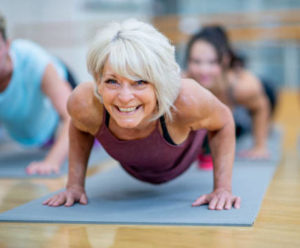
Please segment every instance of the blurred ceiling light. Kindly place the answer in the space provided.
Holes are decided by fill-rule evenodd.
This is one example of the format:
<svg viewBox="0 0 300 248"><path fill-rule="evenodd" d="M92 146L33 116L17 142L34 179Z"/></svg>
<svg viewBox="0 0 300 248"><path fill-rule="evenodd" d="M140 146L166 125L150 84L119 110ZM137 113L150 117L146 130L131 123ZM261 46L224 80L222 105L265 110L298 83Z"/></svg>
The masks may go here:
<svg viewBox="0 0 300 248"><path fill-rule="evenodd" d="M179 30L184 33L189 35L193 34L198 31L201 27L201 26L199 18L195 17L181 17L179 24Z"/></svg>

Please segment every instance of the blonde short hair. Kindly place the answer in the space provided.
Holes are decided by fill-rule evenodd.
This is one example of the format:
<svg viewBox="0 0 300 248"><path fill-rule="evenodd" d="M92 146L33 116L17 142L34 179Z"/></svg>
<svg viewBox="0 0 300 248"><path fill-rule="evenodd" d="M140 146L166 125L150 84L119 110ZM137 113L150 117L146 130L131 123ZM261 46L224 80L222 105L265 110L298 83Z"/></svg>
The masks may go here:
<svg viewBox="0 0 300 248"><path fill-rule="evenodd" d="M87 58L88 71L92 74L96 82L101 78L106 60L108 60L114 72L124 77L135 80L138 78L153 84L155 89L156 96L158 103L158 110L153 119L154 120L165 114L172 120L171 108L175 108L173 104L179 94L180 86L180 69L175 60L175 49L170 43L166 37L149 24L134 19L130 19L120 23L112 23L107 26L98 33L90 47Z"/></svg>

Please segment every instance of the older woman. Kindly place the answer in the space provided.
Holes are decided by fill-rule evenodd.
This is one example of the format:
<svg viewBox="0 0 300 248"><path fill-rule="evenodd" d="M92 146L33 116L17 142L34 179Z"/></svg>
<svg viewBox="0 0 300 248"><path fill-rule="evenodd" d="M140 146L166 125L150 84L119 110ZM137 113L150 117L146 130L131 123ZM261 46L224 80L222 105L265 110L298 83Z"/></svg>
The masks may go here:
<svg viewBox="0 0 300 248"><path fill-rule="evenodd" d="M192 206L209 204L209 209L229 209L233 206L238 208L240 204L240 197L233 196L231 190L231 181L235 144L233 119L229 109L210 93L193 80L189 79L181 80L179 69L174 56L174 49L163 35L148 24L134 20L128 20L120 24L114 23L101 30L90 48L87 61L89 70L94 77L96 83L84 83L77 87L69 99L68 104L68 110L71 116L70 139L69 175L66 190L43 202L48 206L71 205L78 201L82 204L87 204L87 197L84 189L86 168L90 151L95 138L99 140L106 151L114 158L119 161L121 165L129 174L138 179L148 183L159 184L169 181L183 173L197 157L201 149L203 139L207 129L215 164L213 192L199 197Z"/></svg>
<svg viewBox="0 0 300 248"><path fill-rule="evenodd" d="M207 26L198 33L191 37L187 47L186 57L187 65L186 76L192 78L204 87L210 91L232 110L238 105L240 105L247 109L251 114L254 140L254 146L249 150L242 152L242 155L251 158L264 158L268 157L268 151L266 145L270 116L270 102L273 103L271 107L274 108L275 93L270 87L266 88L259 79L250 72L244 69L241 65L241 61L234 53L231 47L224 29L220 26ZM237 135L240 134L239 130L245 129L247 123L242 120L237 120Z"/></svg>

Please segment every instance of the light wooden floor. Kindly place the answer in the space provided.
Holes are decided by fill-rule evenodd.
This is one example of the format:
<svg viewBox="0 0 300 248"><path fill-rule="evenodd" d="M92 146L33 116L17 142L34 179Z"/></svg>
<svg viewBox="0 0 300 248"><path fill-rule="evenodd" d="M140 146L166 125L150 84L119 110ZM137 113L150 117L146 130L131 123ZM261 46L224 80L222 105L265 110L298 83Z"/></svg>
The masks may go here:
<svg viewBox="0 0 300 248"><path fill-rule="evenodd" d="M293 92L285 91L281 94L279 107L276 116L276 122L281 124L285 128L284 155L266 194L257 219L253 227L207 227L133 226L99 225L41 224L0 223L0 247L65 247L128 247L132 248L139 247L176 247L180 248L191 247L221 248L248 247L283 247L287 248L300 247L300 154L296 150L297 138L300 127L300 98ZM65 178L61 179L41 180L16 180L0 179L0 212L4 211L63 187L65 183Z"/></svg>

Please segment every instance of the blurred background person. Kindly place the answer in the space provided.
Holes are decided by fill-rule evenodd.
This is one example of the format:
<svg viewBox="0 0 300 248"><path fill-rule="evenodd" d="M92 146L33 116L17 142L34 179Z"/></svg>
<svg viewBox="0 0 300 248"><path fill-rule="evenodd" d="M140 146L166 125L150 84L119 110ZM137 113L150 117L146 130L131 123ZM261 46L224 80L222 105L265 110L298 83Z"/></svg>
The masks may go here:
<svg viewBox="0 0 300 248"><path fill-rule="evenodd" d="M69 118L66 108L66 103L69 96L76 83L65 65L57 59L50 55L42 48L33 42L26 40L18 39L11 41L6 38L6 26L4 16L0 13L0 118L0 122L11 138L20 144L29 147L51 147L44 160L40 161L33 161L28 166L26 170L28 174L48 174L52 172L57 173L67 156L68 150L68 134Z"/></svg>
<svg viewBox="0 0 300 248"><path fill-rule="evenodd" d="M250 150L241 152L241 155L251 158L268 158L268 152L266 146L270 122L271 113L275 106L276 98L275 90L267 82L263 83L249 71L244 68L244 59L237 56L230 44L225 29L221 26L215 25L205 27L199 32L192 36L187 45L186 57L187 67L185 75L194 79L203 86L209 90L224 103L231 108L235 115L236 129L237 137L253 128L252 129L254 140L253 146ZM250 113L252 125L249 125L249 119L244 113L235 111L236 106L242 106ZM210 162L210 157L200 155L200 159Z"/></svg>

